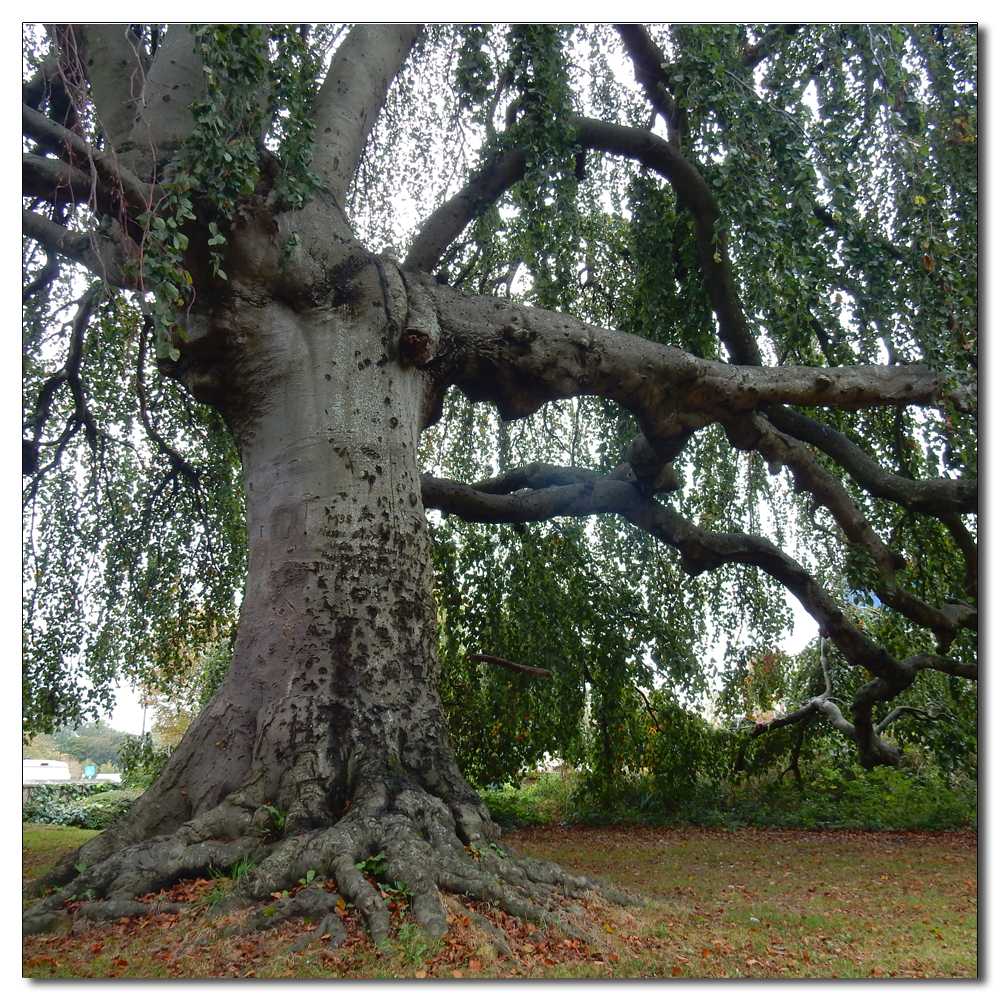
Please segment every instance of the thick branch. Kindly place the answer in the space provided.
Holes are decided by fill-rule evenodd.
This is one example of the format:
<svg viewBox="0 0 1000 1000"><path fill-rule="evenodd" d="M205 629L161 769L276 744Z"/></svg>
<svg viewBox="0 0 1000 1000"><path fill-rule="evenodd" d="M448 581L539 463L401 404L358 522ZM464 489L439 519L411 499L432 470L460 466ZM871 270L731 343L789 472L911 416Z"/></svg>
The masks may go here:
<svg viewBox="0 0 1000 1000"><path fill-rule="evenodd" d="M886 588L879 588L874 592L881 602L899 612L915 623L926 627L933 631L938 640L937 653L942 654L946 653L960 629L978 630L978 609L964 603L947 603L938 608L897 586Z"/></svg>
<svg viewBox="0 0 1000 1000"><path fill-rule="evenodd" d="M818 448L833 459L869 494L891 501L912 511L940 517L944 513L975 513L978 509L978 480L945 479L913 480L888 472L845 435L816 420L786 407L771 406L767 408L767 420L779 430Z"/></svg>
<svg viewBox="0 0 1000 1000"><path fill-rule="evenodd" d="M698 358L672 346L658 344L630 334L598 329L567 315L482 296L473 297L439 284L426 275L407 275L408 284L421 283L437 309L442 335L441 349L425 369L433 378L441 395L449 385L457 385L473 400L494 402L506 420L531 414L546 402L581 395L598 395L618 402L638 418L644 434L652 444L667 443L709 424L777 402L851 410L878 405L935 403L943 394L945 376L917 366L857 366L830 368L736 366Z"/></svg>
<svg viewBox="0 0 1000 1000"><path fill-rule="evenodd" d="M922 653L909 657L903 661L906 666L915 670L931 669L954 676L971 680L978 681L978 665L955 660L936 654Z"/></svg>
<svg viewBox="0 0 1000 1000"><path fill-rule="evenodd" d="M811 700L803 706L793 712L765 723L757 723L749 733L750 737L754 738L776 729L785 727L809 718L818 713L818 707Z"/></svg>
<svg viewBox="0 0 1000 1000"><path fill-rule="evenodd" d="M538 482L541 489L526 488L513 495L498 495L446 480L425 476L421 480L424 504L470 521L486 523L513 523L543 520L556 516L585 516L602 513L617 513L637 527L681 552L681 566L693 576L732 563L756 566L784 585L803 605L851 663L860 663L877 677L905 678L904 688L916 675L916 666L899 661L851 624L832 595L822 588L801 565L765 538L739 533L710 532L696 526L671 507L652 498L630 483L610 477L594 480L588 474L578 485L545 486L551 475L548 467L536 466L538 479L533 480L527 470L522 470L525 482ZM569 478L571 470L562 470L561 478Z"/></svg>
<svg viewBox="0 0 1000 1000"><path fill-rule="evenodd" d="M755 727L750 737L756 737L771 730L792 724L817 714L822 715L839 732L858 746L861 764L869 768L882 764L894 766L903 754L900 749L881 740L879 736L894 715L885 720L876 728L871 724L871 705L890 691L899 692L910 684L916 675L912 666L904 661L891 679L877 679L867 684L859 691L854 703L854 723L847 720L833 697L833 689L828 660L828 636L821 632L820 659L825 688L822 694L811 698L797 710L783 717Z"/></svg>
<svg viewBox="0 0 1000 1000"><path fill-rule="evenodd" d="M110 283L123 287L132 287L115 259L116 245L98 235L74 232L30 210L22 209L22 233L35 241L48 251L80 264Z"/></svg>
<svg viewBox="0 0 1000 1000"><path fill-rule="evenodd" d="M73 167L59 159L22 152L22 196L47 202L55 207L79 204L91 204L98 212L105 213L114 211L119 207L109 195L105 188L97 184L90 175Z"/></svg>
<svg viewBox="0 0 1000 1000"><path fill-rule="evenodd" d="M857 690L851 707L854 724L853 739L859 749L859 759L863 767L870 768L880 765L896 766L902 756L901 750L882 741L876 731L873 715L874 706L880 702L889 702L911 684L916 675L916 670L908 663L899 663L900 669L893 675L877 676Z"/></svg>
<svg viewBox="0 0 1000 1000"><path fill-rule="evenodd" d="M615 28L621 38L633 66L636 80L642 87L653 108L663 119L668 129L670 144L679 148L682 139L681 132L682 125L677 107L668 89L668 77L662 66L666 61L663 53L650 37L645 27L640 24L616 24Z"/></svg>
<svg viewBox="0 0 1000 1000"><path fill-rule="evenodd" d="M724 423L730 442L746 450L756 449L766 458L773 473L782 463L792 470L795 490L808 492L831 513L849 541L863 548L871 555L886 584L875 591L882 603L896 610L915 623L931 629L938 639L938 653L945 654L960 628L978 629L977 610L965 604L955 603L938 608L918 598L897 585L894 574L906 564L876 534L864 513L837 476L820 464L813 453L797 440L775 430L760 413L744 415ZM791 412L772 407L775 412Z"/></svg>
<svg viewBox="0 0 1000 1000"><path fill-rule="evenodd" d="M586 516L602 513L620 513L634 501L635 488L623 482L606 479L570 485L525 489L513 494L484 493L470 486L452 481L423 475L421 481L424 504L476 523L517 523L547 520L557 516Z"/></svg>
<svg viewBox="0 0 1000 1000"><path fill-rule="evenodd" d="M745 450L758 450L767 461L771 472L775 474L783 464L792 470L795 491L810 493L816 500L830 511L850 542L863 548L870 554L884 579L891 583L894 579L896 570L902 568L903 562L875 533L863 512L837 477L818 462L813 454L798 441L777 431L757 412L724 423L731 444Z"/></svg>
<svg viewBox="0 0 1000 1000"><path fill-rule="evenodd" d="M470 488L475 491L495 495L509 494L525 489L536 489L553 486L569 486L596 482L607 478L611 479L620 478L613 475L607 477L596 471L579 467L563 467L535 461L526 466L511 469L491 479L474 484Z"/></svg>
<svg viewBox="0 0 1000 1000"><path fill-rule="evenodd" d="M71 27L80 60L90 84L90 94L100 126L105 138L112 149L118 149L131 134L138 111L138 104L144 85L144 72L141 55L141 43L129 26L122 24L78 24Z"/></svg>
<svg viewBox="0 0 1000 1000"><path fill-rule="evenodd" d="M37 110L46 96L56 84L60 70L60 62L56 56L50 55L42 63L30 79L22 84L22 101Z"/></svg>
<svg viewBox="0 0 1000 1000"><path fill-rule="evenodd" d="M496 201L511 186L524 175L526 160L523 148L517 148L501 155L498 160L475 175L463 189L433 212L424 223L403 263L403 269L427 272L433 270L449 246L484 207Z"/></svg>
<svg viewBox="0 0 1000 1000"><path fill-rule="evenodd" d="M157 168L170 160L195 129L195 120L189 109L193 101L204 96L205 83L201 56L188 24L171 24L161 39L151 66L145 76L138 116L129 137L117 150L120 160L139 176L153 178ZM88 70L95 78L100 65ZM107 84L109 91L118 85Z"/></svg>
<svg viewBox="0 0 1000 1000"><path fill-rule="evenodd" d="M154 196L153 188L139 180L131 171L120 166L102 153L96 150L74 133L51 121L44 115L23 103L22 108L22 122L24 133L60 156L73 166L91 173L105 189L110 198L120 196L123 203L134 212L140 214L148 210Z"/></svg>
<svg viewBox="0 0 1000 1000"><path fill-rule="evenodd" d="M381 25L364 24L354 28L336 52L317 99L314 112L317 143L312 169L323 177L338 204L342 207L368 137L375 125L393 79L404 63L420 31L420 26L411 24Z"/></svg>

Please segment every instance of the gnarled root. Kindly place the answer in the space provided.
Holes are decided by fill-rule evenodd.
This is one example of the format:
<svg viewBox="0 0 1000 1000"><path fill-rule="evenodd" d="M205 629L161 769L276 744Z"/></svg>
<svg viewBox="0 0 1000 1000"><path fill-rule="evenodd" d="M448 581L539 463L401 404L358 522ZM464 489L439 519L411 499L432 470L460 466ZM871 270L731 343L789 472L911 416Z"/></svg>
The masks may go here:
<svg viewBox="0 0 1000 1000"><path fill-rule="evenodd" d="M331 947L345 937L337 912L340 897L357 908L376 944L389 936L390 916L380 884L409 897L410 914L431 934L442 938L447 932L447 910L441 891L493 904L513 916L561 927L567 937L581 937L581 931L564 925L559 916L561 898L578 898L593 892L622 906L641 902L591 879L569 874L556 865L519 857L499 844L499 832L484 809L462 801L452 806L411 783L392 790L384 783L353 803L346 814L332 826L288 834L276 843L266 843L267 811L249 800L246 788L170 835L153 838L120 850L105 860L80 872L66 887L41 900L24 915L24 934L43 933L59 919L58 910L72 898L101 899L77 915L109 920L143 906L136 897L171 886L181 878L223 872L250 858L258 863L239 878L219 908L227 911L257 907L249 916L252 929L264 929L286 919L309 918L320 921L309 938L328 934ZM247 832L230 840L223 834L240 826ZM302 885L293 895L281 896L284 891ZM337 892L326 891L330 879Z"/></svg>

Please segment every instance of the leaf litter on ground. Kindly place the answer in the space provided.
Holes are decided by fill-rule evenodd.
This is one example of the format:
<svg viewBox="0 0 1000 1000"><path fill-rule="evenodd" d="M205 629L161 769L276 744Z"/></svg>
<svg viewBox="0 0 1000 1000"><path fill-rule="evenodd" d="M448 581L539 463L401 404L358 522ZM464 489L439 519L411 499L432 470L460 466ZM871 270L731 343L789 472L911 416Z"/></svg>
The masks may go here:
<svg viewBox="0 0 1000 1000"><path fill-rule="evenodd" d="M557 861L573 871L605 880L649 901L646 907L625 909L594 898L561 901L564 926L577 927L579 937L559 928L512 918L490 905L446 895L448 934L433 940L411 921L404 896L384 892L393 919L390 940L376 948L353 907L338 908L347 936L338 948L323 940L303 941L309 930L296 920L266 931L241 932L242 913L212 916L205 899L226 890L228 879L186 879L145 899L192 904L186 913L152 913L103 925L74 920L72 903L58 932L24 939L24 976L32 978L969 978L977 977L977 836L972 833L724 830L624 827L589 828L546 825L507 834L505 843L522 854Z"/></svg>

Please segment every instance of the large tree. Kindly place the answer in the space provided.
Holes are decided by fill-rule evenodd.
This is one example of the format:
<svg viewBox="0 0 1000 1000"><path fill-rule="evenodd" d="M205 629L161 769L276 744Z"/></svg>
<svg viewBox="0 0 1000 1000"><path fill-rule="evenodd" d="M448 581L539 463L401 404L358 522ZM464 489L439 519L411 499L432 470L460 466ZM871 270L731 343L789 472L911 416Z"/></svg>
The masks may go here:
<svg viewBox="0 0 1000 1000"><path fill-rule="evenodd" d="M439 889L495 901L514 913L539 914L555 884L566 894L588 882L490 849L500 835L457 763L439 687L438 625L474 671L523 671L547 626L526 619L522 647L476 647L504 629L471 626L486 591L525 610L554 603L546 574L571 549L575 581L599 558L601 577L566 593L573 612L546 656L563 700L608 706L629 687L587 667L588 648L640 672L691 661L708 604L727 627L749 621L772 637L785 622L764 613L782 587L803 605L838 656L866 671L856 690L840 690L829 667L824 688L792 715L825 718L854 744L865 768L899 761L885 728L927 677L975 681L976 33L966 26L805 26L555 27L51 25L27 32L23 119L28 727L41 730L100 702L122 670L148 671L163 687L201 645L216 648L241 598L229 671L156 782L123 820L55 868L31 923L81 891L118 902L252 853L264 860L240 883L239 902L261 900L312 870L329 874L381 937L388 915L356 863L378 853L413 891L413 914L434 933L446 928ZM656 629L599 623L617 572L636 613L658 607ZM584 531L541 535L532 523L595 516ZM473 685L449 673L449 697L474 699ZM441 603L437 605L428 508L437 534ZM462 536L456 522L513 526Z"/></svg>

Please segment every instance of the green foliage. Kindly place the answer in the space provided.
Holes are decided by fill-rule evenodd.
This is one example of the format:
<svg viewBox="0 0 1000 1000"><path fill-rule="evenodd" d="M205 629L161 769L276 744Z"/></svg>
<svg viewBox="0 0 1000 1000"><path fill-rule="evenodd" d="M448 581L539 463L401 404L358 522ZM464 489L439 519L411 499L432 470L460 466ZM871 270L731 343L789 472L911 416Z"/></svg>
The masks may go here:
<svg viewBox="0 0 1000 1000"><path fill-rule="evenodd" d="M99 306L82 344L88 358L80 387L90 419L104 431L93 436L77 434L77 399L63 388L50 401L45 423L52 440L41 449L42 474L25 482L26 529L23 574L24 659L23 694L25 730L30 734L111 712L115 680L147 681L155 687L187 671L190 651L214 641L235 619L235 601L245 568L245 531L235 452L227 431L214 411L194 404L175 381L161 379L143 346L148 334L134 305L119 297ZM26 411L35 419L32 397L45 383L54 347L42 336L26 344ZM146 387L137 408L134 395L136 379Z"/></svg>
<svg viewBox="0 0 1000 1000"><path fill-rule="evenodd" d="M383 853L371 856L355 865L366 877L375 877L385 872L388 867L387 856Z"/></svg>
<svg viewBox="0 0 1000 1000"><path fill-rule="evenodd" d="M243 857L232 866L228 875L210 867L208 871L215 884L202 900L209 907L214 907L223 901L232 891L236 883L245 878L259 863L259 858L247 855Z"/></svg>
<svg viewBox="0 0 1000 1000"><path fill-rule="evenodd" d="M265 803L262 807L271 814L272 820L271 824L275 831L280 831L284 828L287 812L279 809L270 803Z"/></svg>
<svg viewBox="0 0 1000 1000"><path fill-rule="evenodd" d="M434 951L440 946L438 941L433 939L418 925L410 923L401 923L397 931L396 940L405 959L410 963L416 965L422 964L426 956Z"/></svg>
<svg viewBox="0 0 1000 1000"><path fill-rule="evenodd" d="M140 790L148 788L163 770L172 752L173 747L157 746L151 733L147 732L137 736L129 735L122 738L119 745L119 753L122 782L125 787Z"/></svg>
<svg viewBox="0 0 1000 1000"><path fill-rule="evenodd" d="M978 790L975 780L965 775L952 776L934 764L896 770L881 768L871 771L856 771L827 766L818 758L809 764L809 779L800 787L778 779L739 786L715 810L716 820L707 819L720 825L745 825L811 829L928 830L978 829Z"/></svg>
<svg viewBox="0 0 1000 1000"><path fill-rule="evenodd" d="M67 784L32 787L30 801L22 807L22 822L55 824L93 830L102 830L109 827L127 812L137 797L136 792L121 788L111 783L96 783L92 784Z"/></svg>
<svg viewBox="0 0 1000 1000"><path fill-rule="evenodd" d="M473 24L457 26L458 58L454 74L454 84L458 99L458 104L461 109L475 111L487 103L492 95L491 88L495 81L495 75L491 59L484 48L490 38L486 26ZM485 122L485 116L480 115L479 120Z"/></svg>

